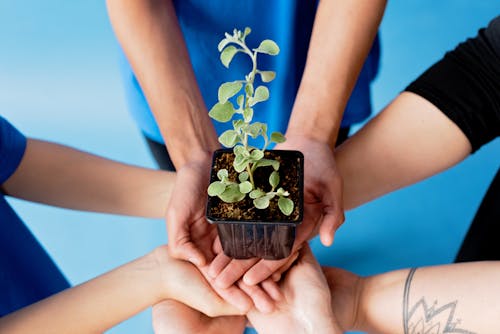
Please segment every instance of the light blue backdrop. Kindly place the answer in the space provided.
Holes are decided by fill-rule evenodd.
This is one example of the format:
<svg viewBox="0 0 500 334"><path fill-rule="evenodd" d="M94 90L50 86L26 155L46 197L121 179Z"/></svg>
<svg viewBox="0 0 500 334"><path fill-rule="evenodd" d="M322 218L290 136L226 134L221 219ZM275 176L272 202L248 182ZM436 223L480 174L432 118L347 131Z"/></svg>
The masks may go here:
<svg viewBox="0 0 500 334"><path fill-rule="evenodd" d="M104 1L68 1L58 0L36 1L0 0L0 112L28 135L70 145L125 162L146 166L154 166L138 132L126 111L118 69L116 43L106 16ZM411 266L446 263L451 261L490 181L499 165L500 143L498 139L456 167L421 183L384 197L347 214L347 221L337 234L335 245L327 250L314 241L316 252L323 264L336 265L364 274ZM382 49L381 71L373 87L373 102L376 110L380 110L419 73L466 37L471 37L494 16L500 13L500 3L496 0L469 1L461 0L436 1L428 0L390 1L381 27ZM12 200L15 207L60 266L72 283L77 284L143 254L166 241L165 224L161 221L75 212ZM146 311L114 328L111 333L151 333L150 312Z"/></svg>

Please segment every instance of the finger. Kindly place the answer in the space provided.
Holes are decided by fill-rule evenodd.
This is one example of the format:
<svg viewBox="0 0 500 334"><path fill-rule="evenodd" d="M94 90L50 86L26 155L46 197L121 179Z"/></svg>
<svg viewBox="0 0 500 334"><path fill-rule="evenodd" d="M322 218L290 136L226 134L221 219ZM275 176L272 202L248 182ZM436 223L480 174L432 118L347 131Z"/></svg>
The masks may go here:
<svg viewBox="0 0 500 334"><path fill-rule="evenodd" d="M169 244L169 253L172 257L190 262L198 267L205 265L206 263L205 257L201 251L191 242L180 245L178 244L176 247Z"/></svg>
<svg viewBox="0 0 500 334"><path fill-rule="evenodd" d="M222 244L221 244L219 236L217 235L214 241L212 248L214 254L218 254L223 252Z"/></svg>
<svg viewBox="0 0 500 334"><path fill-rule="evenodd" d="M255 285L263 281L268 278L288 262L288 258L280 260L261 260L250 269L248 269L244 275L243 279L246 285Z"/></svg>
<svg viewBox="0 0 500 334"><path fill-rule="evenodd" d="M251 298L242 290L237 287L238 286L233 285L226 289L222 289L215 286L214 282L215 281L208 276L208 266L203 266L200 270L202 274L209 283L214 289L217 294L224 300L232 306L237 308L241 313L239 314L245 314L253 307L253 303Z"/></svg>
<svg viewBox="0 0 500 334"><path fill-rule="evenodd" d="M288 259L286 263L274 273L271 275L272 280L276 282L280 280L283 273L287 271L295 262L299 256L299 251L301 247L302 249L302 245L301 245L298 250L291 255Z"/></svg>
<svg viewBox="0 0 500 334"><path fill-rule="evenodd" d="M264 280L261 284L262 289L275 301L278 302L284 299L283 293L282 292L277 283L271 279Z"/></svg>
<svg viewBox="0 0 500 334"><path fill-rule="evenodd" d="M233 259L220 273L217 277L215 281L215 286L222 288L226 288L230 286L240 279L253 265L260 260L257 258L253 258L251 259L241 260L237 260Z"/></svg>
<svg viewBox="0 0 500 334"><path fill-rule="evenodd" d="M208 273L210 277L215 279L227 265L231 262L231 258L227 256L223 253L219 253L213 260L209 266L209 268Z"/></svg>
<svg viewBox="0 0 500 334"><path fill-rule="evenodd" d="M342 224L346 220L342 209L335 209L333 213L327 212L323 218L319 231L320 239L323 245L327 247L333 245L334 236L336 231Z"/></svg>
<svg viewBox="0 0 500 334"><path fill-rule="evenodd" d="M275 308L273 299L258 285L251 286L247 285L240 279L236 284L252 299L256 309L263 313L271 313Z"/></svg>

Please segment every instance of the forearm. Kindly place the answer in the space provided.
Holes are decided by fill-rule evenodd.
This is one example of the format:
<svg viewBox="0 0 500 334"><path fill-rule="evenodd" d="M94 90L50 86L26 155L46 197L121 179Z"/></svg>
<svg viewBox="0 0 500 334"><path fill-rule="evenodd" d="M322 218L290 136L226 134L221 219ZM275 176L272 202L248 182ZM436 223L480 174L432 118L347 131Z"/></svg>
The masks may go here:
<svg viewBox="0 0 500 334"><path fill-rule="evenodd" d="M345 209L351 209L387 193L422 180L446 169L456 164L468 156L471 151L471 145L467 138L457 125L444 115L439 109L423 98L412 93L403 93L398 97L384 110L347 141L335 150L335 157L337 166L344 181L344 191L343 196Z"/></svg>
<svg viewBox="0 0 500 334"><path fill-rule="evenodd" d="M101 333L149 306L163 299L160 272L153 253L131 262L83 284L62 292L0 319L0 332L13 334L24 333Z"/></svg>
<svg viewBox="0 0 500 334"><path fill-rule="evenodd" d="M441 328L443 333L447 332L474 333L498 333L500 329L500 323L497 318L500 313L500 288L498 284L500 277L500 262L477 262L420 268L415 271L413 275L409 277L409 270L401 270L380 275L369 277L362 280L362 287L359 301L358 318L356 329L366 331L370 333L398 333L431 332L430 328Z"/></svg>
<svg viewBox="0 0 500 334"><path fill-rule="evenodd" d="M301 134L317 140L334 144L336 139L343 112L365 59L368 54L374 39L385 8L386 0L339 0L335 1L320 1L314 25L305 69L288 128L287 134Z"/></svg>
<svg viewBox="0 0 500 334"><path fill-rule="evenodd" d="M211 156L211 152L219 147L218 141L196 81L189 59L189 55L186 48L171 0L108 0L107 3L110 19L117 37L136 75L158 124L175 166L179 168L187 162L202 156Z"/></svg>
<svg viewBox="0 0 500 334"><path fill-rule="evenodd" d="M25 154L18 169L3 185L4 191L12 196L32 201L73 209L158 218L164 217L166 205L169 198L175 177L173 173L158 171L132 166L106 159L57 144L37 140L29 139Z"/></svg>

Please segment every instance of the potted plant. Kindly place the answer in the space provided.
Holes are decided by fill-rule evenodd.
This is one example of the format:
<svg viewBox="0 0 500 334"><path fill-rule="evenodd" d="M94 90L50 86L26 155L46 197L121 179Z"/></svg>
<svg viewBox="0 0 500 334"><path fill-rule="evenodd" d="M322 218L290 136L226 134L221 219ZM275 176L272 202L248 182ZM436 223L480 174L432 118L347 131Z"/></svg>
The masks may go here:
<svg viewBox="0 0 500 334"><path fill-rule="evenodd" d="M296 225L301 223L303 215L303 155L300 151L265 150L272 143L282 143L286 139L280 132L267 133L267 125L260 122L252 122L255 104L266 101L269 97L269 89L263 84L272 81L275 77L275 72L259 70L257 66L257 55L264 54L274 56L279 53L279 48L273 40L263 40L256 49L250 49L246 44L245 39L251 31L249 27L242 32L235 29L232 35L227 33L218 46L221 61L227 69L235 54L243 53L249 56L252 62L252 69L243 79L224 83L218 88L218 101L209 112L210 117L219 122L232 122L232 129L226 131L220 135L219 142L227 148L215 151L213 157L206 215L208 221L217 224L218 232L225 255L240 259L255 257L270 259L280 259L289 256L294 242ZM259 139L264 143L260 148L251 145L250 138ZM256 85L259 76L263 85Z"/></svg>

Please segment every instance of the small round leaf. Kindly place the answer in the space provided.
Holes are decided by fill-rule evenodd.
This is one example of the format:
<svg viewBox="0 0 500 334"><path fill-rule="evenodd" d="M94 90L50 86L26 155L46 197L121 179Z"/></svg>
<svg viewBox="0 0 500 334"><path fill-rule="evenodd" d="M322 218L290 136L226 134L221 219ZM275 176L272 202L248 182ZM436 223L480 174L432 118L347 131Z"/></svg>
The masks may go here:
<svg viewBox="0 0 500 334"><path fill-rule="evenodd" d="M254 149L250 154L250 158L255 161L262 159L264 156L264 152L260 150L256 149Z"/></svg>
<svg viewBox="0 0 500 334"><path fill-rule="evenodd" d="M253 188L251 183L249 181L245 181L239 184L239 191L244 194L246 194L252 191Z"/></svg>
<svg viewBox="0 0 500 334"><path fill-rule="evenodd" d="M218 92L218 97L219 103L224 103L230 98L237 94L241 89L244 85L240 82L236 81L232 82L228 82L224 83L219 87Z"/></svg>
<svg viewBox="0 0 500 334"><path fill-rule="evenodd" d="M237 132L233 130L227 130L221 134L218 139L220 143L224 146L228 148L232 148L237 142L239 137Z"/></svg>
<svg viewBox="0 0 500 334"><path fill-rule="evenodd" d="M269 205L270 204L270 200L269 196L266 195L255 199L253 201L254 206L258 209L266 209Z"/></svg>
<svg viewBox="0 0 500 334"><path fill-rule="evenodd" d="M258 189L252 190L249 195L250 198L255 199L259 198L265 195L266 193L259 188Z"/></svg>
<svg viewBox="0 0 500 334"><path fill-rule="evenodd" d="M219 181L214 181L216 182L211 183L208 188L207 191L209 196L217 196L221 194L225 191L226 187L227 186L223 183Z"/></svg>
<svg viewBox="0 0 500 334"><path fill-rule="evenodd" d="M273 132L271 135L271 141L277 143L282 143L286 141L286 139L284 135L279 132Z"/></svg>
<svg viewBox="0 0 500 334"><path fill-rule="evenodd" d="M228 171L225 169L221 169L217 172L217 176L219 180L223 181L223 180L228 178Z"/></svg>
<svg viewBox="0 0 500 334"><path fill-rule="evenodd" d="M244 171L242 172L238 175L238 178L241 183L242 182L247 181L249 179L249 175L248 172Z"/></svg>
<svg viewBox="0 0 500 334"><path fill-rule="evenodd" d="M277 171L273 171L269 177L269 182L273 189L279 184L280 178L279 173Z"/></svg>
<svg viewBox="0 0 500 334"><path fill-rule="evenodd" d="M227 203L232 203L237 202L243 199L246 195L241 193L239 190L239 188L238 184L229 184L231 185L227 186L223 193L219 194L218 197L223 201Z"/></svg>
<svg viewBox="0 0 500 334"><path fill-rule="evenodd" d="M266 101L269 97L269 91L267 87L263 86L258 86L255 91L255 93L250 103L250 106L252 106L260 102Z"/></svg>
<svg viewBox="0 0 500 334"><path fill-rule="evenodd" d="M248 123L252 120L253 116L253 108L245 108L243 111L244 121Z"/></svg>
<svg viewBox="0 0 500 334"><path fill-rule="evenodd" d="M292 200L288 198L284 197L280 197L278 201L278 205L282 213L288 216L292 213L294 208L294 204Z"/></svg>
<svg viewBox="0 0 500 334"><path fill-rule="evenodd" d="M262 41L258 48L256 49L255 50L255 51L271 55L276 55L278 54L280 50L278 46L274 41L267 39L263 41Z"/></svg>
<svg viewBox="0 0 500 334"><path fill-rule="evenodd" d="M231 102L227 100L224 104L219 103L215 104L209 112L209 116L217 121L222 123L227 122L231 119L235 111L233 106Z"/></svg>
<svg viewBox="0 0 500 334"><path fill-rule="evenodd" d="M220 59L223 64L226 68L228 68L230 63L234 56L239 50L235 47L232 45L228 45L230 46L225 47L221 53L220 55Z"/></svg>
<svg viewBox="0 0 500 334"><path fill-rule="evenodd" d="M265 83L270 82L275 79L276 75L277 74L273 71L259 71L258 73L260 74L262 82L264 82Z"/></svg>

